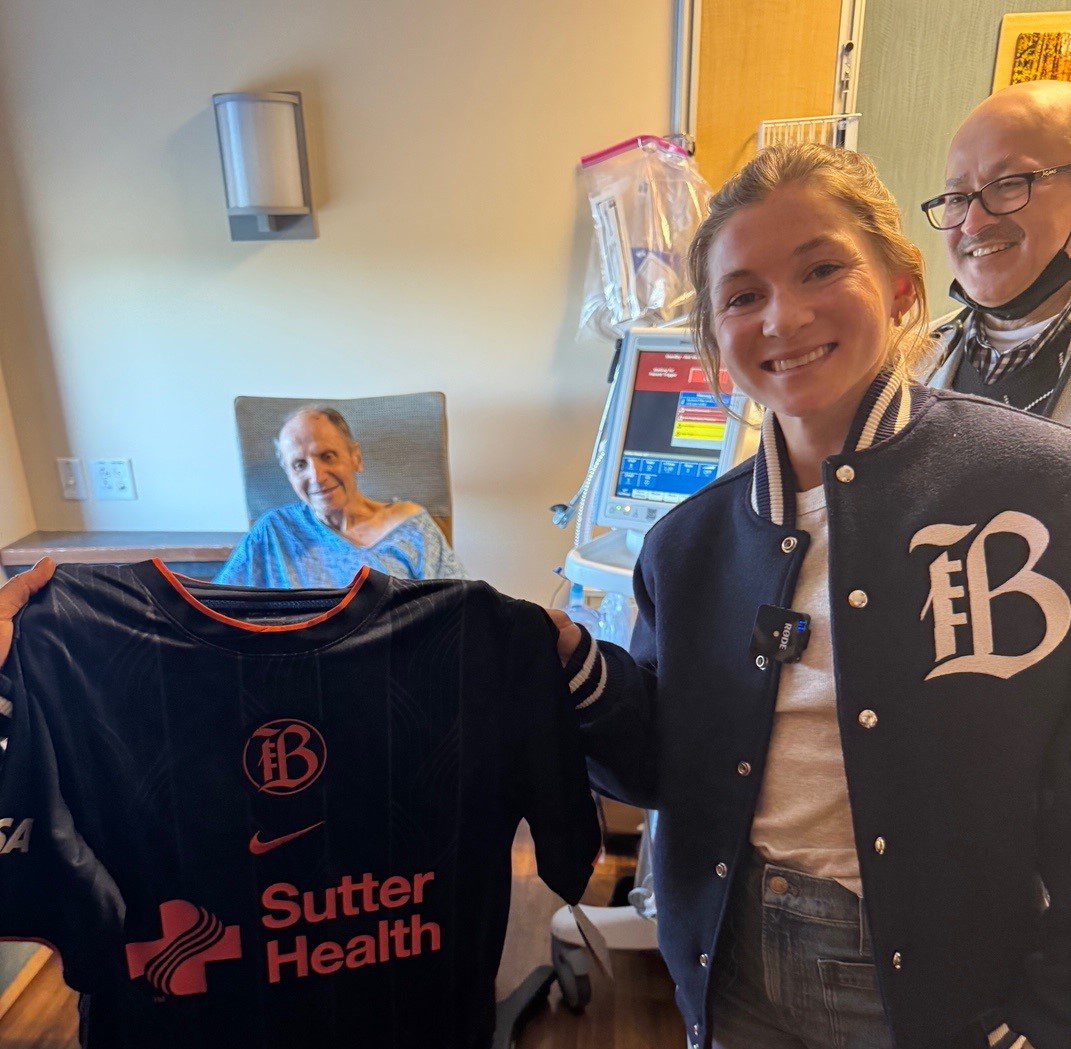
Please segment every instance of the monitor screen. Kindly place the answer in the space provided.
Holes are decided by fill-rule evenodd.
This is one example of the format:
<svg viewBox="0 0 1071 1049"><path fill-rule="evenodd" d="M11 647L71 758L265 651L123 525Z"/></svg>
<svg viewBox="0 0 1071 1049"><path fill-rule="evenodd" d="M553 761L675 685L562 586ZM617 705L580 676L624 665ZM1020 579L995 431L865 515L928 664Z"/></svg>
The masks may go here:
<svg viewBox="0 0 1071 1049"><path fill-rule="evenodd" d="M637 355L634 383L618 468L612 491L616 499L676 504L717 478L725 444L728 415L711 390L695 354L642 349ZM722 374L722 389L732 388L727 375Z"/></svg>
<svg viewBox="0 0 1071 1049"><path fill-rule="evenodd" d="M605 465L601 474L594 524L643 533L675 506L732 469L753 447L753 429L728 413L721 402L728 398L736 416L752 417L752 409L744 393L735 391L726 371L720 374L721 398L710 390L688 330L681 328L634 328L624 337L605 433Z"/></svg>

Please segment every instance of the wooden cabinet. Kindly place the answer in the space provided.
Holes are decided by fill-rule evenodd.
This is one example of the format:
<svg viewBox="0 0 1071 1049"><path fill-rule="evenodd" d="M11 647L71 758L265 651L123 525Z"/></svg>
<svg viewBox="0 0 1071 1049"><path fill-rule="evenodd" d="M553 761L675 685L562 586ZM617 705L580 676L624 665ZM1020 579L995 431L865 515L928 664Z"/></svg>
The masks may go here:
<svg viewBox="0 0 1071 1049"><path fill-rule="evenodd" d="M0 943L0 1017L1 1019L21 993L47 962L51 954L50 948L32 942L6 941Z"/></svg>

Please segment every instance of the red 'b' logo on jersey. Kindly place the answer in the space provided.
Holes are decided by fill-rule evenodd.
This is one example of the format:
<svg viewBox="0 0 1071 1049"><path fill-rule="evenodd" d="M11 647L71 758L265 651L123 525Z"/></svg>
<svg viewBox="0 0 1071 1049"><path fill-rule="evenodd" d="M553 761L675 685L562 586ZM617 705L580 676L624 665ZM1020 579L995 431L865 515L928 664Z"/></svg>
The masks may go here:
<svg viewBox="0 0 1071 1049"><path fill-rule="evenodd" d="M326 745L320 732L312 725L296 719L276 719L255 730L245 746L243 760L246 775L257 790L274 795L284 795L297 793L307 788L321 775L326 762Z"/></svg>

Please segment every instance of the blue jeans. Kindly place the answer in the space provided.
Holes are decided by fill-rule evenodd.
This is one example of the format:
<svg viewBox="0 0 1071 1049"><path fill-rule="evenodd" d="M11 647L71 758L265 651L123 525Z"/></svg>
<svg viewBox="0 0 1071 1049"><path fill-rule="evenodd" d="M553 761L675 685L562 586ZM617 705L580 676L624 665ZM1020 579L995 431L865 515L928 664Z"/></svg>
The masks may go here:
<svg viewBox="0 0 1071 1049"><path fill-rule="evenodd" d="M713 1049L893 1049L894 1044L876 983L870 935L861 899L839 883L768 864L754 852L749 869L735 887L715 961L712 1007Z"/></svg>

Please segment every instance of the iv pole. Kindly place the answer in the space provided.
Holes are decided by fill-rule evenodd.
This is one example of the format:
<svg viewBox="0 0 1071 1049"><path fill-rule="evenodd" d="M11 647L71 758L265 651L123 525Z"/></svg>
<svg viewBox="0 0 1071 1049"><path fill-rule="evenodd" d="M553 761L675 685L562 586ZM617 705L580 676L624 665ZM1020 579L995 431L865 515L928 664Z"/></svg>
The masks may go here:
<svg viewBox="0 0 1071 1049"><path fill-rule="evenodd" d="M670 108L670 132L667 138L694 156L697 111L699 60L701 35L702 0L675 0ZM575 544L580 545L591 539L590 527L585 519L589 496L597 483L597 475L602 465L603 440L616 386L617 364L620 353L619 341L607 380L610 384L585 478L580 488L567 503L558 503L551 507L554 525L564 529L579 515L575 532Z"/></svg>
<svg viewBox="0 0 1071 1049"><path fill-rule="evenodd" d="M675 0L674 45L671 93L670 140L686 149L689 155L694 155L697 114L699 60L701 39L702 0Z"/></svg>

